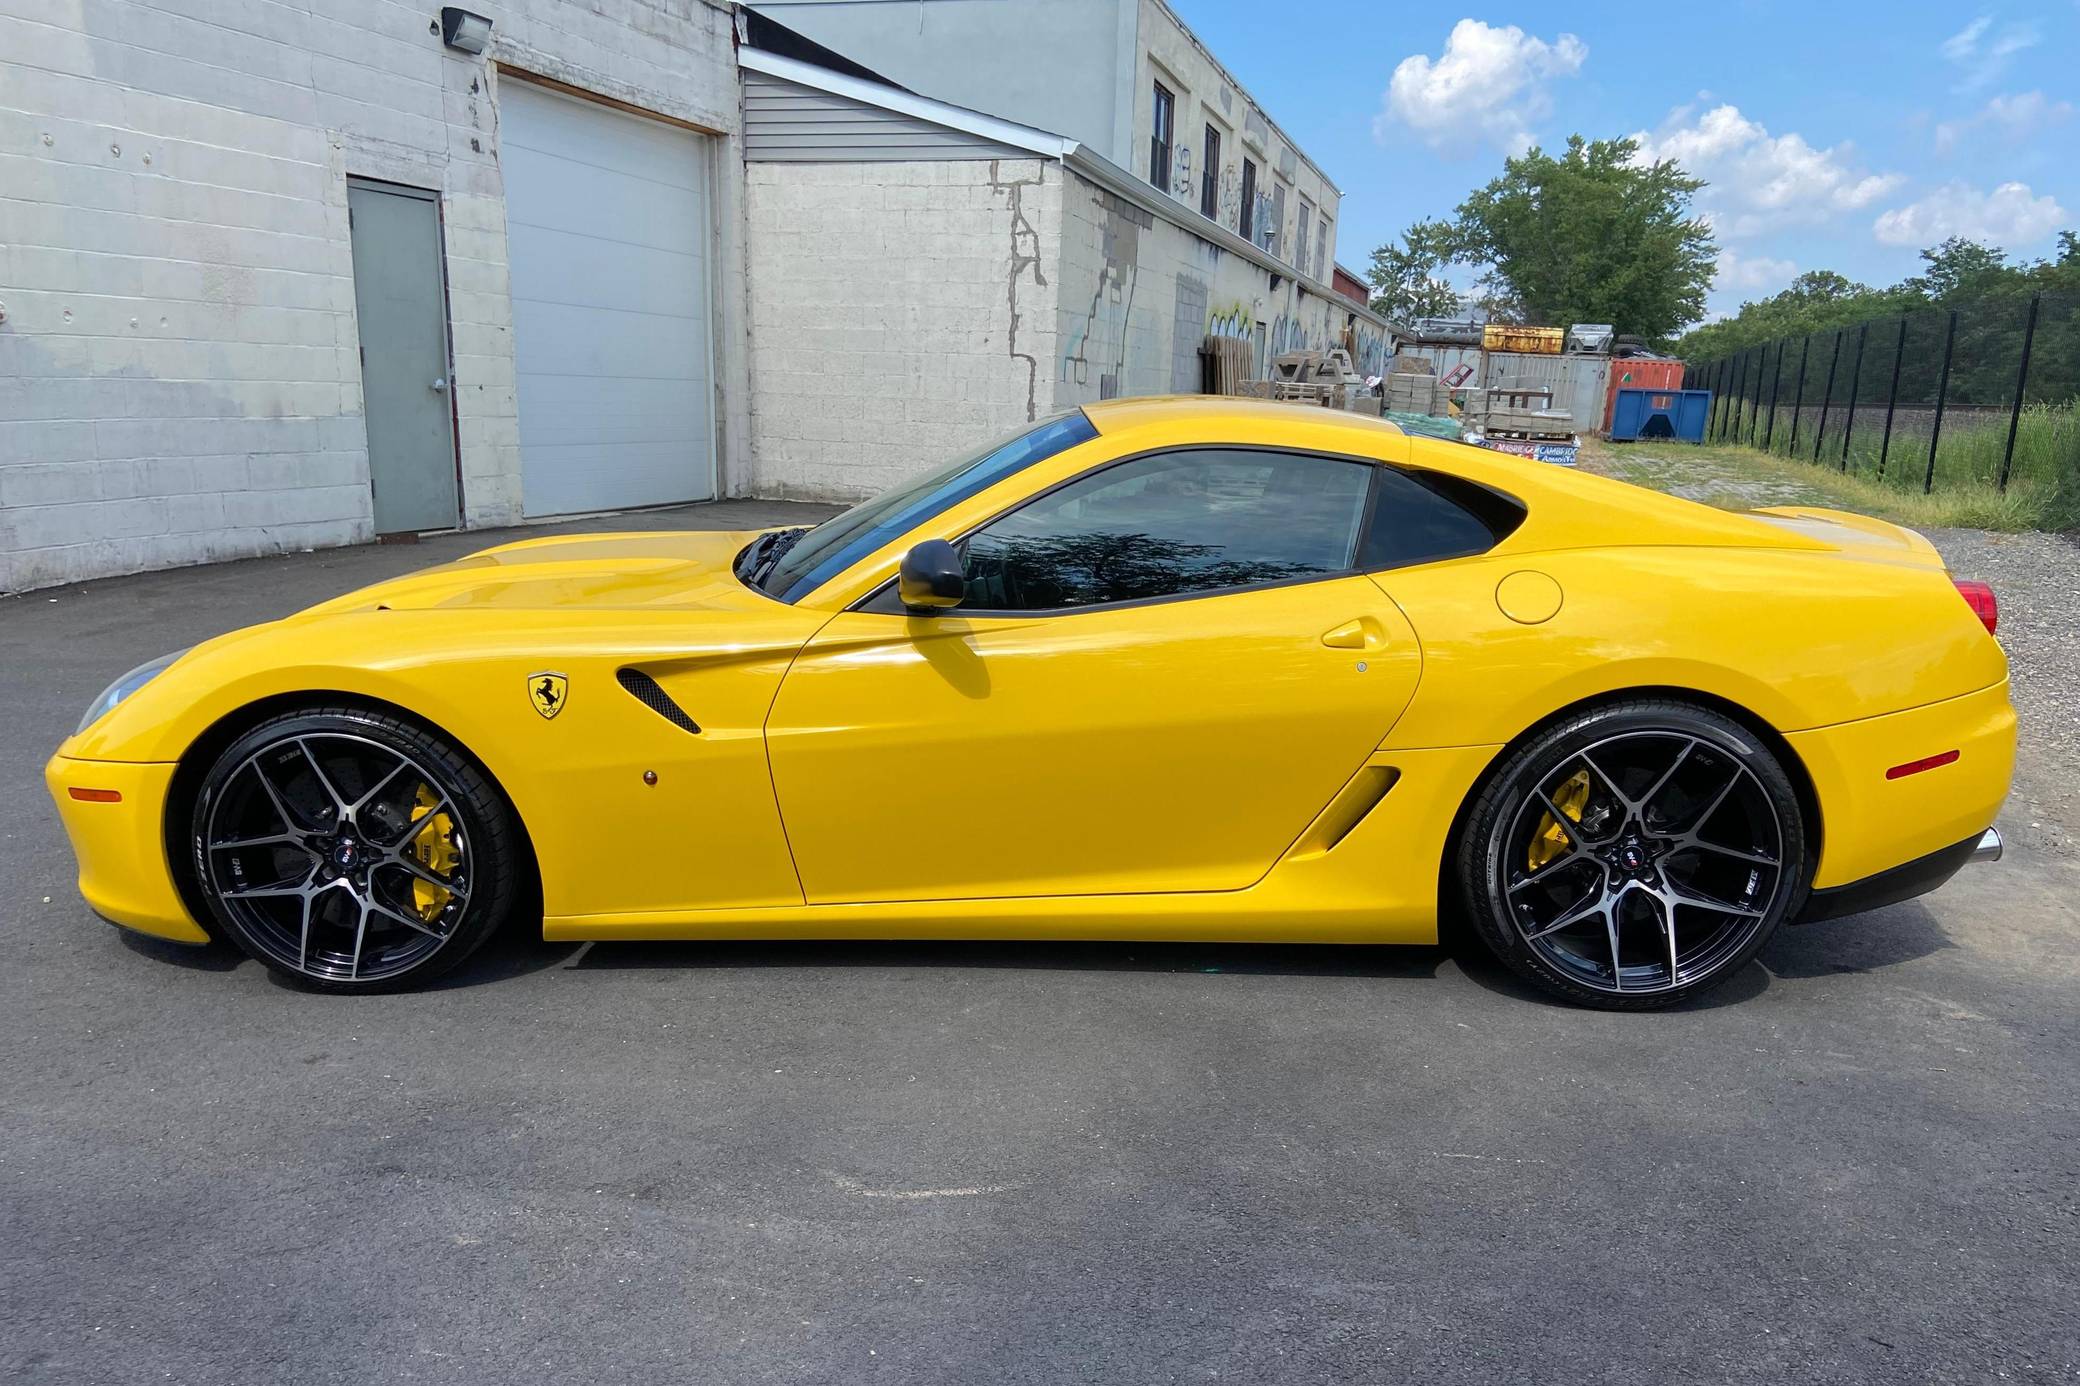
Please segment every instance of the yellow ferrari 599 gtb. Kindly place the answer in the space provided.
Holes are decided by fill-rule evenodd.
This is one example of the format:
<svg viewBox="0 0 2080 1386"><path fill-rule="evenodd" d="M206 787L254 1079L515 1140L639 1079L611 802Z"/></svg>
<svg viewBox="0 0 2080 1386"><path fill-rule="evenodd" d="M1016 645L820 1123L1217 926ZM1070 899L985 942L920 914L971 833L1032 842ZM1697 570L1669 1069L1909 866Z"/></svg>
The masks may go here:
<svg viewBox="0 0 2080 1386"><path fill-rule="evenodd" d="M398 989L451 969L509 920L563 940L901 937L1430 943L1453 910L1516 972L1564 998L1610 1008L1660 1007L1715 985L1753 958L1781 924L1868 908L1934 889L1971 857L1998 855L1992 824L2010 782L2015 726L1990 590L1954 581L1920 535L1855 515L1799 508L1737 514L1327 410L1206 399L1117 401L1056 416L812 527L753 533L649 533L532 538L384 583L145 665L104 692L46 772L94 910L127 927L191 943L222 935L277 971L326 990Z"/></svg>

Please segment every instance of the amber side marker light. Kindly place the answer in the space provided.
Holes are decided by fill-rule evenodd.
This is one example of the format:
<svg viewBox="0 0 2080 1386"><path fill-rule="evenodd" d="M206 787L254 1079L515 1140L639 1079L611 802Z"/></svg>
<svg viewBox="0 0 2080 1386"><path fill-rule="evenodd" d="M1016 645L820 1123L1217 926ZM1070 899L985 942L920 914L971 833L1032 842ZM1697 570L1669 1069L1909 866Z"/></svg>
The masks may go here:
<svg viewBox="0 0 2080 1386"><path fill-rule="evenodd" d="M1894 780L1951 764L1960 759L1961 751L1954 749L1948 751L1892 767L1885 772L1885 777L1889 780Z"/></svg>
<svg viewBox="0 0 2080 1386"><path fill-rule="evenodd" d="M1954 585L1990 634L1996 632L1998 620L1998 602L1993 588L1987 583L1971 580L1954 580Z"/></svg>
<svg viewBox="0 0 2080 1386"><path fill-rule="evenodd" d="M111 789L74 787L68 787L68 794L72 799L85 802L104 803L119 803L122 799L121 791Z"/></svg>

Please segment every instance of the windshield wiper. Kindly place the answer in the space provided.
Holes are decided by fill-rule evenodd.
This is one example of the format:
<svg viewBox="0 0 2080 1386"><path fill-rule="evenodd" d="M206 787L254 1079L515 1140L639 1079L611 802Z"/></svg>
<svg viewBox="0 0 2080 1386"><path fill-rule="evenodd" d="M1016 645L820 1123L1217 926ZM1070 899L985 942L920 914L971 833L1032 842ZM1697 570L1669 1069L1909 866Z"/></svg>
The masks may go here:
<svg viewBox="0 0 2080 1386"><path fill-rule="evenodd" d="M750 553L750 583L763 589L765 582L784 555L809 532L810 526L798 526L766 533L755 543Z"/></svg>

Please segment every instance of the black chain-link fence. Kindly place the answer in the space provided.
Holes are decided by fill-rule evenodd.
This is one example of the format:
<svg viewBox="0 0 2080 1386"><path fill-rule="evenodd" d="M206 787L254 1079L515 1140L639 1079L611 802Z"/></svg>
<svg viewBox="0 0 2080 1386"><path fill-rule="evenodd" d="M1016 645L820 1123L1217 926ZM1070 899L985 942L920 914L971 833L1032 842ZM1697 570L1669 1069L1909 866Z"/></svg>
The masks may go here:
<svg viewBox="0 0 2080 1386"><path fill-rule="evenodd" d="M1714 391L1707 440L1752 446L1908 489L2031 488L2045 497L2049 511L2080 519L2080 295L2016 294L1787 338L1686 367L1686 386Z"/></svg>

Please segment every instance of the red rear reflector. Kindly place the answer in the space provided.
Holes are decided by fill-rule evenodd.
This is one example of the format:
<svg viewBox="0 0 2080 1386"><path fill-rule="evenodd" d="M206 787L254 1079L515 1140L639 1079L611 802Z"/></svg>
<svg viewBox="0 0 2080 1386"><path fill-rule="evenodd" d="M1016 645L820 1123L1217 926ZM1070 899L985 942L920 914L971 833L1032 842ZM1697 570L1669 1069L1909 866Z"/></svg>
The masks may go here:
<svg viewBox="0 0 2080 1386"><path fill-rule="evenodd" d="M120 790L74 787L68 787L68 793L72 799L85 802L108 803L120 803L122 798Z"/></svg>
<svg viewBox="0 0 2080 1386"><path fill-rule="evenodd" d="M1991 586L1983 582L1968 580L1955 580L1954 585L1981 621L1990 634L1996 631L1998 619L1998 602L1994 591Z"/></svg>
<svg viewBox="0 0 2080 1386"><path fill-rule="evenodd" d="M1885 777L1889 780L1894 780L1950 764L1960 759L1961 751L1953 749L1945 752L1892 767L1885 772Z"/></svg>

